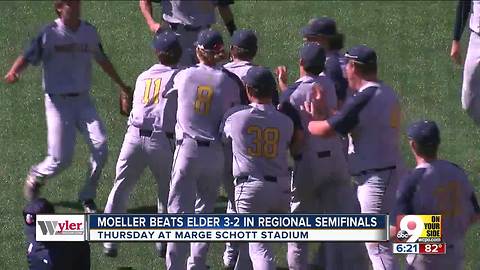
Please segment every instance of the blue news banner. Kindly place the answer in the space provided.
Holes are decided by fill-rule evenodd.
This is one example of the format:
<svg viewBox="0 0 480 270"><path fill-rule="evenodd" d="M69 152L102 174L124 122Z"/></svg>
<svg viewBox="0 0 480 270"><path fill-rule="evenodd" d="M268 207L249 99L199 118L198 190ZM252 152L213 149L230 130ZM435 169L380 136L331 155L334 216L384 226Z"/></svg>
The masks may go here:
<svg viewBox="0 0 480 270"><path fill-rule="evenodd" d="M88 218L86 229L88 241L277 241L281 242L292 241L387 241L389 237L388 232L388 216L373 214L326 215L266 214L262 215L254 214L153 214L149 215L139 214L90 214Z"/></svg>

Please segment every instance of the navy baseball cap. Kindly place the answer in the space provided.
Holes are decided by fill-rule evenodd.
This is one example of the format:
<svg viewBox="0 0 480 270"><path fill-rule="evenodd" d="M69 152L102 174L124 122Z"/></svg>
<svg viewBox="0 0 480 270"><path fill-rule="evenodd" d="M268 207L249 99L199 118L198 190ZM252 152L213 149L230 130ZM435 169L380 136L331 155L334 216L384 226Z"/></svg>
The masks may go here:
<svg viewBox="0 0 480 270"><path fill-rule="evenodd" d="M311 67L322 67L323 69L325 62L326 58L324 49L318 43L312 42L307 42L301 47L300 52L300 57L303 61L303 66L308 68Z"/></svg>
<svg viewBox="0 0 480 270"><path fill-rule="evenodd" d="M166 52L176 47L180 47L180 44L178 40L177 35L172 31L161 31L163 32L158 32L154 37L153 41L152 42L152 47L157 51L162 52Z"/></svg>
<svg viewBox="0 0 480 270"><path fill-rule="evenodd" d="M260 66L252 66L247 72L244 78L244 83L249 86L256 89L261 90L267 90L276 91L276 82L274 77L272 73L268 68Z"/></svg>
<svg viewBox="0 0 480 270"><path fill-rule="evenodd" d="M302 33L304 37L307 36L317 36L321 35L326 36L330 36L337 35L336 23L333 19L326 17L323 17L319 18L315 18L310 20L307 25L302 29Z"/></svg>
<svg viewBox="0 0 480 270"><path fill-rule="evenodd" d="M358 45L354 47L353 47L346 52L345 55L346 58L362 64L375 64L377 61L377 57L376 53L373 49L368 47L364 45Z"/></svg>
<svg viewBox="0 0 480 270"><path fill-rule="evenodd" d="M256 50L257 48L257 38L254 32L250 30L239 30L235 31L232 37L231 44L234 46L245 49L250 50Z"/></svg>
<svg viewBox="0 0 480 270"><path fill-rule="evenodd" d="M407 130L407 135L409 139L414 141L422 145L438 145L440 142L440 133L439 129L437 125L434 121L426 120L421 120L416 122L415 122L410 125Z"/></svg>
<svg viewBox="0 0 480 270"><path fill-rule="evenodd" d="M196 46L204 50L209 51L219 52L223 50L224 46L223 38L219 32L211 29L206 29L201 31L198 35L197 40L195 43Z"/></svg>

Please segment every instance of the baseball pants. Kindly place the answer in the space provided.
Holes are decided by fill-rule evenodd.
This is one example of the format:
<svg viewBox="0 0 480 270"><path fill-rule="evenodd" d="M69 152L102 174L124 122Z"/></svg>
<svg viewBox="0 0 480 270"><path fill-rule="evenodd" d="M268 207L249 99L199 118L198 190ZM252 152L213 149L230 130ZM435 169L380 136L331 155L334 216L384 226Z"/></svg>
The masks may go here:
<svg viewBox="0 0 480 270"><path fill-rule="evenodd" d="M223 148L220 142L210 142L210 145L201 144L190 138L184 138L182 142L177 145L174 156L174 160L172 168L172 176L168 200L168 213L213 213L222 177L224 174L224 165ZM186 242L167 243L166 265L168 270L187 269L199 269L203 270L207 269L206 262L209 245L203 242L192 243Z"/></svg>
<svg viewBox="0 0 480 270"><path fill-rule="evenodd" d="M413 254L407 255L407 264L406 269L409 270L450 270L448 269L463 270L464 268L464 246L461 240L458 243L452 244L448 243L447 246L446 254L440 255L427 255Z"/></svg>
<svg viewBox="0 0 480 270"><path fill-rule="evenodd" d="M173 31L177 34L181 48L182 48L182 54L178 63L179 67L188 67L194 65L198 62L197 58L194 44L198 37L198 33L203 29L195 30L186 30L183 26L179 25Z"/></svg>
<svg viewBox="0 0 480 270"><path fill-rule="evenodd" d="M271 182L250 177L242 181L236 178L235 189L235 208L238 213L255 213L259 214L270 213L285 213L289 211L290 193L290 185L288 177L282 178L278 177L276 182ZM275 270L276 266L274 254L270 243L266 242L250 242L248 245L248 251L254 270ZM239 254L237 264L235 269L250 269L238 264L245 261L244 256L246 252L245 245L240 245L239 250Z"/></svg>
<svg viewBox="0 0 480 270"><path fill-rule="evenodd" d="M325 152L319 152L307 151L302 155L302 159L295 162L295 169L292 181L292 192L291 213L358 213L357 202L354 192L354 188L351 182L343 149L340 146L333 151ZM365 250L362 244L358 243L348 243L326 242L322 243L321 254L324 261L319 263L326 269L351 269L352 265L355 265L356 269L368 269L366 261ZM310 269L308 260L309 250L308 252L309 244L302 242L292 242L288 244L288 253L287 257L290 270L299 270Z"/></svg>
<svg viewBox="0 0 480 270"><path fill-rule="evenodd" d="M142 173L148 165L157 183L157 203L158 213L165 213L170 179L171 167L174 149L173 138L169 139L165 133L161 131L154 131L148 134L142 134L139 128L133 126L129 126L120 152L116 166L116 176L113 187L108 198L104 213L125 213L127 209L128 199ZM115 248L117 243L104 243L105 248Z"/></svg>
<svg viewBox="0 0 480 270"><path fill-rule="evenodd" d="M88 93L83 93L76 96L69 96L51 95L45 94L45 106L48 136L48 155L43 161L33 166L30 170L30 174L41 181L54 176L70 165L73 157L76 139L76 130L79 130L83 136L90 150L89 168L88 169L85 183L82 189L79 193L79 199L82 200L94 199L102 169L107 159L107 141L105 128Z"/></svg>
<svg viewBox="0 0 480 270"><path fill-rule="evenodd" d="M480 125L480 35L471 31L469 44L468 49L466 56L463 74L462 97L462 108L467 111L468 115L474 120L477 125Z"/></svg>
<svg viewBox="0 0 480 270"><path fill-rule="evenodd" d="M367 173L354 177L354 181L358 185L357 190L357 194L362 213L374 213L378 214L391 212L395 202L395 194L397 189L399 177L401 177L401 170L397 167L396 169ZM371 263L372 263L373 270L395 270L399 269L398 263L392 252L392 242L381 242L379 243L365 243Z"/></svg>
<svg viewBox="0 0 480 270"><path fill-rule="evenodd" d="M235 214L236 212L234 205L234 188L232 167L233 157L232 151L231 147L225 146L224 145L225 168L225 173L223 185L225 191L227 195L227 203L226 214ZM235 265L238 257L238 248L241 243L237 242L226 242L223 257L224 266L229 266L231 267ZM248 261L249 261L248 255L247 257Z"/></svg>

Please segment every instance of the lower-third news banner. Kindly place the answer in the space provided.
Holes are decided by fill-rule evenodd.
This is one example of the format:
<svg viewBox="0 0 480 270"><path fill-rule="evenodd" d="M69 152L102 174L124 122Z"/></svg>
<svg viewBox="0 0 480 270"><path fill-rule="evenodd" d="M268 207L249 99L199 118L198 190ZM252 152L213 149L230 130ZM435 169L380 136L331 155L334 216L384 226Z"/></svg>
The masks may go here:
<svg viewBox="0 0 480 270"><path fill-rule="evenodd" d="M44 241L74 241L169 241L276 241L280 242L291 241L385 241L389 240L388 215L368 214L344 215L337 214L329 215L266 214L262 215L254 214L155 214L148 215L142 214L91 214L89 215L42 215L48 217L48 221L44 221L41 214L37 219L37 241Z"/></svg>

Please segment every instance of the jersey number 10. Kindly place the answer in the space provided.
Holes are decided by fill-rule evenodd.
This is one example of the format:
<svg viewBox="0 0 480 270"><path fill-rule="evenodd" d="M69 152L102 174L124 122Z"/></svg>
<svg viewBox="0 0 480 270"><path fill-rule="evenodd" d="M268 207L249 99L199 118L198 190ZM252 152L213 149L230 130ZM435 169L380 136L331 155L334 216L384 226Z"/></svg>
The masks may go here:
<svg viewBox="0 0 480 270"><path fill-rule="evenodd" d="M254 147L248 147L247 150L248 155L255 157L264 157L270 159L277 157L279 138L279 130L276 128L267 128L263 129L257 126L250 126L246 129L248 134L254 134L255 136L253 143L254 143Z"/></svg>

